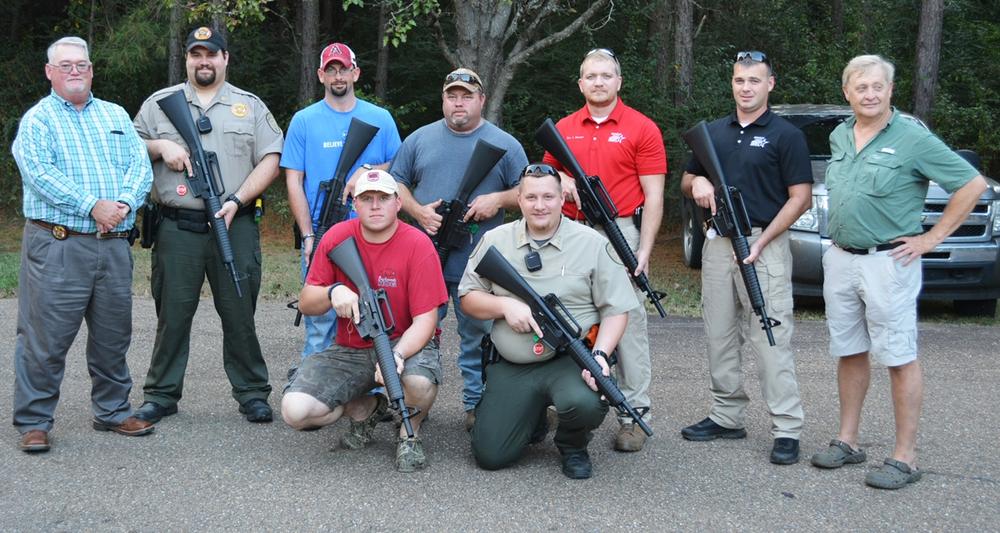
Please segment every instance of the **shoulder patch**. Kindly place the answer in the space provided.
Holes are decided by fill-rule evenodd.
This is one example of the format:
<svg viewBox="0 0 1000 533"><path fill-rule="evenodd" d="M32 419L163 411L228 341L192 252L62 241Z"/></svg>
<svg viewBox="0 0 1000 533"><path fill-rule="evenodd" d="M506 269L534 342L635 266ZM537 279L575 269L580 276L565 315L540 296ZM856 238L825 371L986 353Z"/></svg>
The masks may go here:
<svg viewBox="0 0 1000 533"><path fill-rule="evenodd" d="M272 113L268 112L266 119L269 126L270 126L274 133L281 134L281 130Z"/></svg>
<svg viewBox="0 0 1000 533"><path fill-rule="evenodd" d="M605 241L605 251L614 263L618 265L624 266L623 262L609 241Z"/></svg>

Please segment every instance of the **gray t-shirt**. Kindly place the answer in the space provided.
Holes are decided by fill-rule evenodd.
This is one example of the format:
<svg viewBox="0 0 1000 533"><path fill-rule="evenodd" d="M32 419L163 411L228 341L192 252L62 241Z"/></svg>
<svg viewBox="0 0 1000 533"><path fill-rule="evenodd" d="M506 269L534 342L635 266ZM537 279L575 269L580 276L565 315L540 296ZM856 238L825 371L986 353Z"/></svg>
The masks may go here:
<svg viewBox="0 0 1000 533"><path fill-rule="evenodd" d="M478 138L506 150L505 154L473 192L469 201L482 194L507 190L517 185L522 171L528 162L523 148L514 137L487 121L474 131L466 134L454 133L442 119L418 129L406 138L393 160L390 172L397 181L409 189L418 203L425 204L441 199L447 202L455 198ZM485 231L503 224L505 211L501 210L493 218L479 223L479 230L468 244L452 251L443 269L444 277L447 282L457 283L461 278L470 254Z"/></svg>

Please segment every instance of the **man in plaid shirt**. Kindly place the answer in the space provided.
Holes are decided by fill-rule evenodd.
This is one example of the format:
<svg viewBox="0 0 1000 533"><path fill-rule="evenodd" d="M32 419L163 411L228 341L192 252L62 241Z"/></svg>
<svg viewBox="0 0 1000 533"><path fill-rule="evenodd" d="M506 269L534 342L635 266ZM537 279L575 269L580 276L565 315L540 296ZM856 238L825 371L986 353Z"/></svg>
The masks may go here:
<svg viewBox="0 0 1000 533"><path fill-rule="evenodd" d="M19 283L20 290L15 362L14 424L22 436L19 447L26 452L47 452L67 354L83 320L87 320L88 336L86 358L92 381L93 428L131 436L145 435L153 431L153 424L134 418L128 398L133 384L125 358L131 339L131 309L132 263L129 238L135 218L134 209L143 202L152 182L152 169L146 150L123 107L92 97L93 70L86 41L77 37L65 37L50 45L45 71L53 90L23 116L12 149L23 179L23 209L25 217Z"/></svg>

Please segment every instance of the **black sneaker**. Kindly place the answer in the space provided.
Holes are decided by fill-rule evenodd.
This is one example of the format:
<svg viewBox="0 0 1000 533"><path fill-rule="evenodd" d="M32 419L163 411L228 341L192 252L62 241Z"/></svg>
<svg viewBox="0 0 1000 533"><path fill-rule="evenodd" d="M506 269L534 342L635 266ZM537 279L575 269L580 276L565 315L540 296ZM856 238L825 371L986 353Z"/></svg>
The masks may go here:
<svg viewBox="0 0 1000 533"><path fill-rule="evenodd" d="M164 417L175 414L179 411L176 405L165 407L150 401L145 401L133 414L134 417L154 424L158 422Z"/></svg>
<svg viewBox="0 0 1000 533"><path fill-rule="evenodd" d="M723 427L707 417L705 419L696 424L683 428L681 432L683 438L693 441L709 441L717 438L728 439L741 439L746 437L746 430L743 428L732 429Z"/></svg>
<svg viewBox="0 0 1000 533"><path fill-rule="evenodd" d="M588 452L584 449L583 451L569 452L562 453L562 471L564 475L571 479L587 479L591 477L592 473L592 464Z"/></svg>
<svg viewBox="0 0 1000 533"><path fill-rule="evenodd" d="M796 464L799 460L799 440L790 438L775 438L770 456L770 462L775 464L784 465Z"/></svg>

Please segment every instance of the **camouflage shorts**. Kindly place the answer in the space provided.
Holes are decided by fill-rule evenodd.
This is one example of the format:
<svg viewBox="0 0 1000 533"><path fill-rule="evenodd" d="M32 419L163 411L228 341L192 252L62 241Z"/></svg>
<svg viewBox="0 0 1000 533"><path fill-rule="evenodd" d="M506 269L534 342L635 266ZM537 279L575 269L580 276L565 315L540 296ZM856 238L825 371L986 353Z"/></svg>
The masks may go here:
<svg viewBox="0 0 1000 533"><path fill-rule="evenodd" d="M374 381L377 356L374 349L356 349L333 344L330 348L307 357L298 369L292 382L285 392L302 392L314 397L333 409L365 394L379 385ZM438 385L441 380L440 354L437 341L433 338L421 351L408 358L404 362L403 376L416 375L422 376Z"/></svg>

